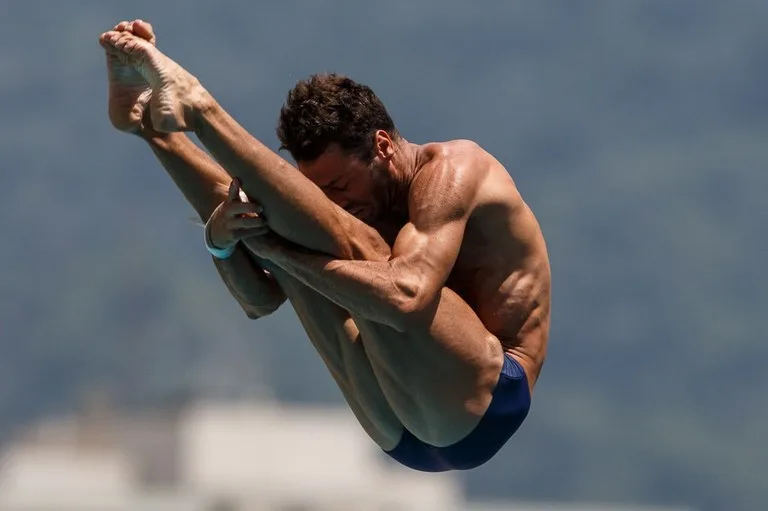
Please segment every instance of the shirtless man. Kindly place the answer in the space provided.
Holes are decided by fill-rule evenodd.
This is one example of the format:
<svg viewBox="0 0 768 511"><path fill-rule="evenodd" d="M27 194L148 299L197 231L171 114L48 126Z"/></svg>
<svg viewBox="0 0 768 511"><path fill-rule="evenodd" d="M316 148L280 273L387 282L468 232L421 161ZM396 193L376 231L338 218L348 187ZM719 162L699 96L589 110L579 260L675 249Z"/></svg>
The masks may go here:
<svg viewBox="0 0 768 511"><path fill-rule="evenodd" d="M362 427L383 450L403 465L425 472L475 468L493 457L519 427L529 412L532 391L545 358L550 313L550 271L545 243L537 222L501 163L469 140L414 145L400 135L382 103L368 87L335 74L315 75L295 85L282 109L277 132L282 145L297 163L297 169L247 133L222 108L196 78L157 49L151 25L140 20L122 23L99 37L107 56L110 89L109 114L114 127L143 137L206 224L205 243L230 291L251 319L268 315L288 299ZM195 146L183 132L194 132L214 159ZM240 183L248 200L241 200Z"/></svg>

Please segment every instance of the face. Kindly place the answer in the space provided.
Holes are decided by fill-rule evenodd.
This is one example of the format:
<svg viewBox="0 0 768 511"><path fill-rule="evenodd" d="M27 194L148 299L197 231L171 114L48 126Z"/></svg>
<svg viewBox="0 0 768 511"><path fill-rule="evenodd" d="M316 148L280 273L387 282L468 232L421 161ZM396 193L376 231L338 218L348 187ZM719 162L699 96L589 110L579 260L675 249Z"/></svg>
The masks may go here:
<svg viewBox="0 0 768 511"><path fill-rule="evenodd" d="M346 154L337 147L333 146L316 159L310 162L299 162L298 167L301 172L323 190L326 195L336 204L364 222L371 223L380 218L382 213L382 204L381 197L383 172L377 168L375 163L367 164L357 157Z"/></svg>

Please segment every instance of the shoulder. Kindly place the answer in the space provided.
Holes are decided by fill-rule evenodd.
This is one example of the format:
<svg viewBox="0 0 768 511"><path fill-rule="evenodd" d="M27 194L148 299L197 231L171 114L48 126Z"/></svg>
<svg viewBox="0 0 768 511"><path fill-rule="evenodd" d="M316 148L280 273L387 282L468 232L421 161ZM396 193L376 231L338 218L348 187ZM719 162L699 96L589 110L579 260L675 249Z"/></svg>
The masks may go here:
<svg viewBox="0 0 768 511"><path fill-rule="evenodd" d="M435 142L426 144L422 146L425 155L432 158L436 161L441 161L459 167L475 166L488 159L490 155L477 143L471 140L463 139L458 139L444 142Z"/></svg>
<svg viewBox="0 0 768 511"><path fill-rule="evenodd" d="M482 181L491 167L493 157L478 144L470 140L455 140L446 142L432 143L422 146L423 162L418 173L417 178L422 176L431 178L451 177L468 182Z"/></svg>
<svg viewBox="0 0 768 511"><path fill-rule="evenodd" d="M421 148L421 155L418 169L411 186L410 201L411 211L432 208L451 210L457 215L467 214L474 208L478 191L488 175L490 167L488 154L477 143L467 140L456 140L454 141L424 144Z"/></svg>
<svg viewBox="0 0 768 511"><path fill-rule="evenodd" d="M459 140L450 142L433 143L422 146L417 170L410 187L408 203L408 210L411 221L441 219L445 221L468 219L478 205L479 192L486 178L488 165L483 162L482 149L476 144L469 141Z"/></svg>

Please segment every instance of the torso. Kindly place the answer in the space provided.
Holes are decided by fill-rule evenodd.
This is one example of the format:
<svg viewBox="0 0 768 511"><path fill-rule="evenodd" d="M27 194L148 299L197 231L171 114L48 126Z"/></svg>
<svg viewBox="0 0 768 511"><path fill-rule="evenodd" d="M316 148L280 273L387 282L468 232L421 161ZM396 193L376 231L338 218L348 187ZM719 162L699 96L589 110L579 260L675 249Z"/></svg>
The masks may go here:
<svg viewBox="0 0 768 511"><path fill-rule="evenodd" d="M473 214L467 226L461 250L447 284L471 306L488 330L499 339L505 352L516 357L526 370L531 386L535 383L544 361L549 331L550 305L550 268L544 239L534 215L522 199L509 176L500 164L496 163L498 167L493 169L484 188L483 199Z"/></svg>
<svg viewBox="0 0 768 511"><path fill-rule="evenodd" d="M489 331L498 338L505 352L517 359L527 371L530 387L534 385L545 359L549 330L550 308L550 269L546 245L537 220L520 195L512 179L500 162L471 142L457 141L443 144L432 144L441 157L462 159L461 164L480 174L481 181L474 209L467 224L460 252L446 285L463 298L472 308Z"/></svg>

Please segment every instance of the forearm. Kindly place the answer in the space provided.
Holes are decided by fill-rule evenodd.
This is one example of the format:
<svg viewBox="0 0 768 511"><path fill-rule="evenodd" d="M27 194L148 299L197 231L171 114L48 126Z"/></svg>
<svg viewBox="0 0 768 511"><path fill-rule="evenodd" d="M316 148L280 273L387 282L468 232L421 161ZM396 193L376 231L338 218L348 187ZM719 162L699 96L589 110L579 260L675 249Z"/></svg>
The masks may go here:
<svg viewBox="0 0 768 511"><path fill-rule="evenodd" d="M225 171L183 133L176 133L167 135L155 134L144 137L167 172L188 201L197 212L203 222L207 221L217 206L226 199L228 186L231 179ZM250 317L260 317L276 309L285 299L282 291L277 283L260 266L252 254L242 247L238 247L233 255L227 260L213 259L218 272L230 292Z"/></svg>
<svg viewBox="0 0 768 511"><path fill-rule="evenodd" d="M275 279L263 270L246 248L240 244L230 258L223 260L213 258L214 263L222 279L230 292L251 319L256 319L272 313L286 300L285 294Z"/></svg>
<svg viewBox="0 0 768 511"><path fill-rule="evenodd" d="M211 97L200 107L195 124L197 134L201 142L231 176L239 178L246 193L263 207L271 229L284 238L316 251L346 259L353 258L357 255L346 235L348 231L348 218L338 206L331 202L319 188L288 162L253 137L241 126Z"/></svg>
<svg viewBox="0 0 768 511"><path fill-rule="evenodd" d="M269 254L270 261L290 275L343 308L359 316L374 322L381 323L402 331L405 327L405 321L412 297L404 290L403 280L397 270L390 261L359 261L339 260L320 254L307 252L299 248L283 248Z"/></svg>

